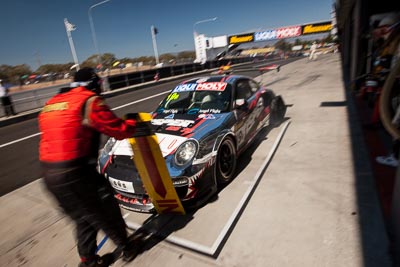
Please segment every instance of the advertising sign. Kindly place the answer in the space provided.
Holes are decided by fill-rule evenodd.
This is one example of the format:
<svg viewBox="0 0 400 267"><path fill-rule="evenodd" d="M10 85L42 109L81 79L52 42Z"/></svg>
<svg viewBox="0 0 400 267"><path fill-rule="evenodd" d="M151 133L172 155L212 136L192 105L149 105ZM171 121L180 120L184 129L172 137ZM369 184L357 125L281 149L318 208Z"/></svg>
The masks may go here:
<svg viewBox="0 0 400 267"><path fill-rule="evenodd" d="M250 33L246 34L236 35L230 36L228 37L229 41L229 44L236 44L252 42L254 41L254 33Z"/></svg>
<svg viewBox="0 0 400 267"><path fill-rule="evenodd" d="M289 38L299 36L301 35L301 26L292 26L290 27L285 27L279 28L275 31L277 31L277 37L278 39Z"/></svg>
<svg viewBox="0 0 400 267"><path fill-rule="evenodd" d="M256 32L255 32L254 36L254 40L255 42L260 41L265 41L277 39L277 31L275 30L266 30L268 31Z"/></svg>
<svg viewBox="0 0 400 267"><path fill-rule="evenodd" d="M331 21L327 21L327 22L318 23L314 24L306 24L302 26L302 33L303 35L312 34L322 33L331 31L332 27L332 25Z"/></svg>
<svg viewBox="0 0 400 267"><path fill-rule="evenodd" d="M227 47L226 46L228 45L227 41L227 37L228 36L225 35L221 36L213 37L213 48Z"/></svg>

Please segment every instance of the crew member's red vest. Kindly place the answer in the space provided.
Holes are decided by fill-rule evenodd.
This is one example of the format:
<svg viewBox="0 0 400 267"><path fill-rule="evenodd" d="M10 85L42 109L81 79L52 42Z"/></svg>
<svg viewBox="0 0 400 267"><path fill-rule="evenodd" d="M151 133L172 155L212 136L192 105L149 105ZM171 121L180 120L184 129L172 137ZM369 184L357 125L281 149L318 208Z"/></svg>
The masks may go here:
<svg viewBox="0 0 400 267"><path fill-rule="evenodd" d="M83 125L84 106L86 102L90 97L95 96L95 93L88 90L83 87L77 87L67 92L58 94L48 101L39 115L39 124L41 132L41 137L39 150L40 156L40 161L44 163L52 163L73 162L85 159L91 155L93 138L96 132L89 127Z"/></svg>

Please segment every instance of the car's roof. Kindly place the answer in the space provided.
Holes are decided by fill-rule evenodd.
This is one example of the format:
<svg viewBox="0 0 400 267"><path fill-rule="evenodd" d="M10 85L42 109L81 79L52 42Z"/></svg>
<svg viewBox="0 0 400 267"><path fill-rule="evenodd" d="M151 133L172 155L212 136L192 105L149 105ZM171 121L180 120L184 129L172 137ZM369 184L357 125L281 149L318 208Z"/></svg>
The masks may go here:
<svg viewBox="0 0 400 267"><path fill-rule="evenodd" d="M245 78L250 79L252 78L246 76L240 75L215 75L211 76L205 76L193 78L182 82L181 84L195 83L214 82L220 82L233 83L237 80L241 78Z"/></svg>

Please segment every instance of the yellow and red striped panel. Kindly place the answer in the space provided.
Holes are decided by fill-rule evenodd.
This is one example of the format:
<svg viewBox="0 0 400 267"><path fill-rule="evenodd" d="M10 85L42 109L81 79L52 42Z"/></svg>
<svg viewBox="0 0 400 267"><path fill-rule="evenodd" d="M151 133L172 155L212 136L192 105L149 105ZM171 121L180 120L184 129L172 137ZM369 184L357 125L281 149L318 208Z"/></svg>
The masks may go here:
<svg viewBox="0 0 400 267"><path fill-rule="evenodd" d="M159 146L157 136L154 134L149 136L137 137L128 139L132 147L134 154L134 161L146 190L154 205L156 210L160 214L170 213L185 214L185 211L174 187ZM138 121L146 122L151 120L151 115L148 113L138 113Z"/></svg>

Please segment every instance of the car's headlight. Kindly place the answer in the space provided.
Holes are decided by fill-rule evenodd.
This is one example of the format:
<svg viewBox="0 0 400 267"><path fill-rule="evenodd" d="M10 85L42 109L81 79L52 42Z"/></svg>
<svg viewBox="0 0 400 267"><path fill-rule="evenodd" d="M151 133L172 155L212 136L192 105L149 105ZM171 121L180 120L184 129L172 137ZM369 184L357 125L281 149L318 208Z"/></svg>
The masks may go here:
<svg viewBox="0 0 400 267"><path fill-rule="evenodd" d="M198 145L197 144L194 140L190 140L181 144L176 151L174 159L175 159L175 163L179 166L185 165L186 164L191 161L196 154Z"/></svg>
<svg viewBox="0 0 400 267"><path fill-rule="evenodd" d="M111 151L116 142L116 139L114 138L109 138L104 147L102 151L102 154L108 155Z"/></svg>

